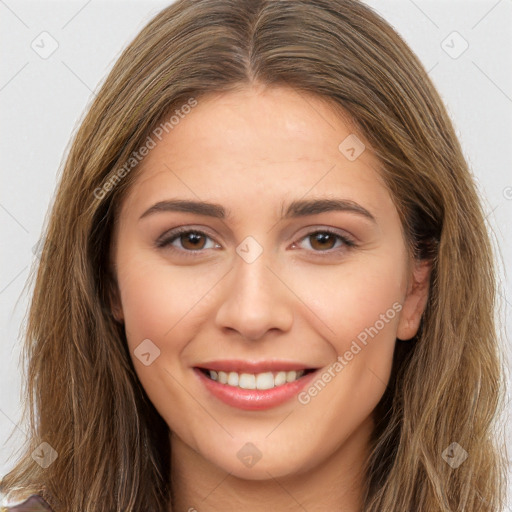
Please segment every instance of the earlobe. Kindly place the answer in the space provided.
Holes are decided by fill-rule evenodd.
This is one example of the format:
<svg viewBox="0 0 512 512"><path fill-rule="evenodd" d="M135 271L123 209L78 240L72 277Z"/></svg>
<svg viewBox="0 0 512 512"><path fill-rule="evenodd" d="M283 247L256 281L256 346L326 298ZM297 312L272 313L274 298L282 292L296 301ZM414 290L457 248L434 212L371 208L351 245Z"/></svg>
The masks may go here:
<svg viewBox="0 0 512 512"><path fill-rule="evenodd" d="M432 264L431 260L419 260L414 263L415 267L413 271L404 302L399 321L397 331L397 338L401 340L408 340L414 337L417 333L420 325L421 319L427 303L429 292L429 287Z"/></svg>
<svg viewBox="0 0 512 512"><path fill-rule="evenodd" d="M117 304L113 304L111 308L112 314L116 321L120 323L123 323L124 321L124 317L122 311L122 310Z"/></svg>

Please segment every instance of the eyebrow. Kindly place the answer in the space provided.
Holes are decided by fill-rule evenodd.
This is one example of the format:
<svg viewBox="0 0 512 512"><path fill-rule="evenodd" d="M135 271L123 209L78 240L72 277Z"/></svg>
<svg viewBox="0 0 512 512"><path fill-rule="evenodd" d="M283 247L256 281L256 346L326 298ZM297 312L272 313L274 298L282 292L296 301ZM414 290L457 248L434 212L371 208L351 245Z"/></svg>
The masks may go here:
<svg viewBox="0 0 512 512"><path fill-rule="evenodd" d="M320 199L295 200L290 203L284 213L282 213L281 220L301 217L334 211L340 211L354 213L363 216L376 223L375 217L366 209L354 201L344 199L332 198L324 198ZM177 199L168 199L170 200L159 201L144 212L139 219L140 220L152 214L160 212L181 212L190 213L207 216L220 219L225 219L231 215L221 204L200 201Z"/></svg>

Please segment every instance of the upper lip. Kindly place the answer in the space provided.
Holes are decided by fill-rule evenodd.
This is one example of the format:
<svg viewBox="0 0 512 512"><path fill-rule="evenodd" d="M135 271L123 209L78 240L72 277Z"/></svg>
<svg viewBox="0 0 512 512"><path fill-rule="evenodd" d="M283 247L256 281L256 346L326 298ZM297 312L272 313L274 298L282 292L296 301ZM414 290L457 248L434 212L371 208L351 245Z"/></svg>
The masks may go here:
<svg viewBox="0 0 512 512"><path fill-rule="evenodd" d="M208 370L231 372L242 372L255 374L258 373L278 371L290 371L294 370L296 371L310 369L316 369L311 366L300 362L284 361L275 360L263 361L224 360L217 360L215 361L207 362L196 365L197 368Z"/></svg>

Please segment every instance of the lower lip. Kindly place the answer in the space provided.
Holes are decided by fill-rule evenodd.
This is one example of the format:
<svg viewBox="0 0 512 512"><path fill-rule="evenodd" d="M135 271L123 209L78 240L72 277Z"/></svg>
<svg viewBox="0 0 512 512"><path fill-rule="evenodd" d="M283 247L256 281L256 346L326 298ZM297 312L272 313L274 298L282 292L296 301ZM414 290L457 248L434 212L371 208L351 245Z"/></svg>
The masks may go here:
<svg viewBox="0 0 512 512"><path fill-rule="evenodd" d="M221 401L233 407L248 410L263 410L275 407L289 400L299 393L316 375L317 371L312 372L292 382L266 390L246 389L222 384L207 377L201 370L194 368L194 371L208 391Z"/></svg>

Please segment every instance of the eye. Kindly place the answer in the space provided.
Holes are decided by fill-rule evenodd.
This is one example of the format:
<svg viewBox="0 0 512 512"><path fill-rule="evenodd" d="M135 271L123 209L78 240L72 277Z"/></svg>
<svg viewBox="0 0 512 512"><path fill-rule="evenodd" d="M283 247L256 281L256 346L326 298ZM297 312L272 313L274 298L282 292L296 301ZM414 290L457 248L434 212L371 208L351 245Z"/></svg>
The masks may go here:
<svg viewBox="0 0 512 512"><path fill-rule="evenodd" d="M173 250L192 253L199 253L203 249L209 249L221 246L215 243L211 237L202 231L188 228L179 228L169 232L167 232L156 241L156 246L160 248L168 247ZM208 247L205 243L205 239L209 239L213 242L213 246Z"/></svg>
<svg viewBox="0 0 512 512"><path fill-rule="evenodd" d="M355 246L355 243L349 237L327 229L322 229L309 233L299 241L307 241L310 248L315 252L337 252L337 250L341 250ZM293 243L293 247L297 247L297 243ZM338 245L335 244L339 241Z"/></svg>

